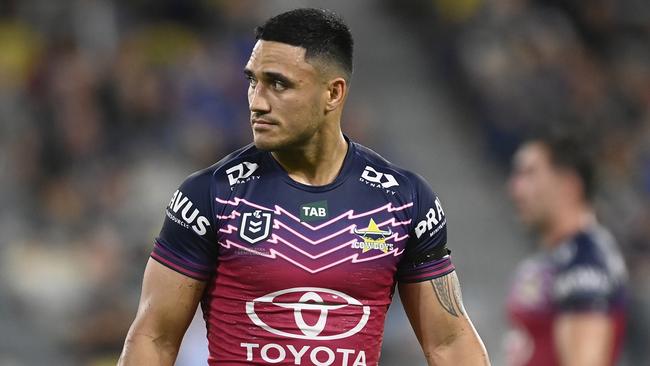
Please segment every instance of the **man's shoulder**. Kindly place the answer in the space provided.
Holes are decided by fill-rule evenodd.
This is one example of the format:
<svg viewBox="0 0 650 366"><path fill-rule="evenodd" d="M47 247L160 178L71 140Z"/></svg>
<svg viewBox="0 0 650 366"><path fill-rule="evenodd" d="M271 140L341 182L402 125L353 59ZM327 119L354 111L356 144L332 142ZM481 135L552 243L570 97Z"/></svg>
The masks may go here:
<svg viewBox="0 0 650 366"><path fill-rule="evenodd" d="M215 172L228 170L234 166L232 165L240 164L244 162L248 162L258 164L263 154L263 151L257 149L254 144L251 143L236 150L232 152L211 166L203 170Z"/></svg>
<svg viewBox="0 0 650 366"><path fill-rule="evenodd" d="M256 171L259 166L261 157L263 152L255 147L253 143L232 152L217 162L210 166L194 172L187 177L183 185L188 187L188 185L197 187L208 188L213 181L222 181L228 185L231 185L238 180L251 175Z"/></svg>
<svg viewBox="0 0 650 366"><path fill-rule="evenodd" d="M574 261L581 262L601 262L609 256L619 254L618 246L614 238L609 231L603 226L595 224L582 231L573 237L569 244L575 253L574 257Z"/></svg>
<svg viewBox="0 0 650 366"><path fill-rule="evenodd" d="M625 267L620 250L616 241L610 232L605 227L598 224L594 224L587 229L578 233L554 252L553 258L561 271L570 271L577 268L595 268L616 277L625 276Z"/></svg>
<svg viewBox="0 0 650 366"><path fill-rule="evenodd" d="M557 266L553 286L553 297L561 309L573 311L577 310L602 311L610 309L613 304L619 303L623 296L627 275L624 262L613 238L603 226L593 225L577 234L555 251L555 262Z"/></svg>
<svg viewBox="0 0 650 366"><path fill-rule="evenodd" d="M356 152L361 158L362 164L364 164L362 177L378 180L385 185L397 185L410 190L417 190L430 187L429 183L419 174L403 167L397 165L391 162L370 148L355 142Z"/></svg>

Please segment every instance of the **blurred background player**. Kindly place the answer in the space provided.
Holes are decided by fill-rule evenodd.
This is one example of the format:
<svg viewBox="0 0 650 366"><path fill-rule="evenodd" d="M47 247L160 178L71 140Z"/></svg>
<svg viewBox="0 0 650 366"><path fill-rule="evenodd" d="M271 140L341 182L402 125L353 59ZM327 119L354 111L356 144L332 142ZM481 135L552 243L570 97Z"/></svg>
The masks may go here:
<svg viewBox="0 0 650 366"><path fill-rule="evenodd" d="M506 342L509 364L513 366L531 366L614 365L620 353L625 321L626 296L625 292L626 270L616 242L608 230L597 221L592 204L594 189L594 167L591 155L579 141L572 137L548 135L525 142L515 154L509 188L521 220L536 236L539 250L520 264L514 275L507 308L513 328Z"/></svg>

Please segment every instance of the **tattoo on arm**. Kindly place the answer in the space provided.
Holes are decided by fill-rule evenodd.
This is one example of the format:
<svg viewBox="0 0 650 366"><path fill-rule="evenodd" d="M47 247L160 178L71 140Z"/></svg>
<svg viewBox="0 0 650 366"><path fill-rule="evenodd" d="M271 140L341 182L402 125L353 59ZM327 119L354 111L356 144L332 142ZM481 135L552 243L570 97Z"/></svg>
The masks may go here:
<svg viewBox="0 0 650 366"><path fill-rule="evenodd" d="M449 314L456 317L465 315L464 307L463 306L459 282L456 273L453 272L445 276L430 280L431 285L440 304Z"/></svg>

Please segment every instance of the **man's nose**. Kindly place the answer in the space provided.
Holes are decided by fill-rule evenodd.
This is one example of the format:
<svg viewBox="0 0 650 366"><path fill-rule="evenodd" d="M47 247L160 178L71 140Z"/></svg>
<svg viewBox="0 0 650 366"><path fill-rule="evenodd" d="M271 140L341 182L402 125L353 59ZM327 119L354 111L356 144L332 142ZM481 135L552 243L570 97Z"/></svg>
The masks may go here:
<svg viewBox="0 0 650 366"><path fill-rule="evenodd" d="M255 87L249 90L249 108L251 112L258 113L262 114L270 112L270 105L265 95L265 91L262 83L258 83Z"/></svg>

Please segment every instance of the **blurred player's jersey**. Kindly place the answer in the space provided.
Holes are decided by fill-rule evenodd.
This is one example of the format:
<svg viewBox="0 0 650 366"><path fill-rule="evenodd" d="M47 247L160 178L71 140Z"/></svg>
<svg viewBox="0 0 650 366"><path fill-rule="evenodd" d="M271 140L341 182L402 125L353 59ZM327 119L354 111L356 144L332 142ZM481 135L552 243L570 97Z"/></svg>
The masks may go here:
<svg viewBox="0 0 650 366"><path fill-rule="evenodd" d="M507 308L513 328L506 340L507 355L510 366L552 366L559 365L554 343L553 328L554 321L560 314L586 312L598 312L608 315L613 321L615 327L612 366L619 353L624 332L626 299L625 290L626 273L625 266L614 239L606 229L594 223L586 230L578 234L551 250L544 250L523 262L516 271L508 300Z"/></svg>
<svg viewBox="0 0 650 366"><path fill-rule="evenodd" d="M152 258L174 270L193 278L208 282L202 305L207 327L210 365L341 365L345 366L378 365L385 315L392 298L396 282L419 282L443 276L455 270L446 249L446 221L440 201L421 177L392 165L369 149L349 141L349 148L339 175L333 182L324 186L308 186L292 180L270 153L248 146L232 154L213 166L190 176L174 194L167 208L165 222L152 252Z"/></svg>

